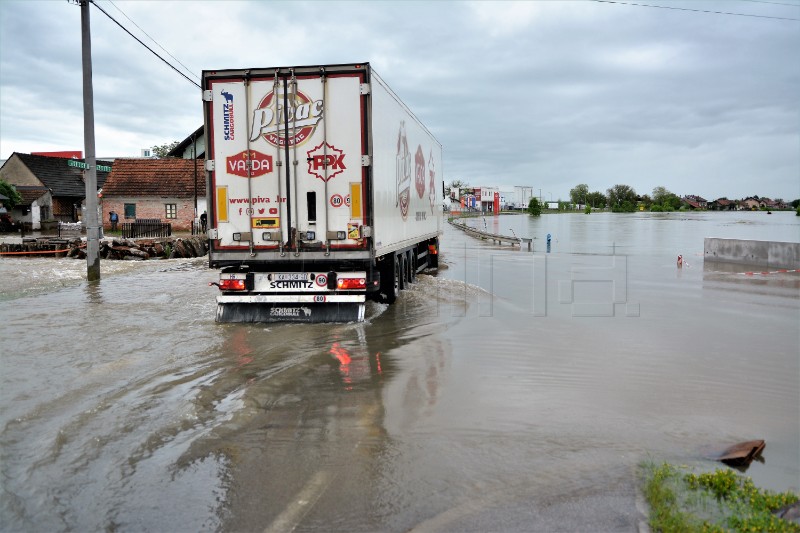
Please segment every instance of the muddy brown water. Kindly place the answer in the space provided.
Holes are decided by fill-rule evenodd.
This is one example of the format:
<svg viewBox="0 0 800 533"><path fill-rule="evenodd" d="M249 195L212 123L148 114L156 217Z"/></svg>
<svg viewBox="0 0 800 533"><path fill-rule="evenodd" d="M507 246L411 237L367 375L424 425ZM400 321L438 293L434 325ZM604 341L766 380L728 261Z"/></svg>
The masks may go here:
<svg viewBox="0 0 800 533"><path fill-rule="evenodd" d="M434 276L424 276L392 306L369 305L365 324L215 325L214 274L202 259L139 262L103 261L100 284L85 283L86 262L64 259L0 258L0 481L2 530L241 531L470 531L635 530L643 515L636 505L636 467L643 459L694 464L726 444L759 438L767 442L764 459L746 471L758 485L775 490L800 489L800 273L745 276L741 268L703 263L703 236L800 241L800 218L785 214L737 213L594 215L505 216L471 220L493 231L535 238L533 255L479 241L447 226L442 242L444 267ZM680 252L689 264L678 270L674 260ZM543 253L547 232L552 236L551 254Z"/></svg>

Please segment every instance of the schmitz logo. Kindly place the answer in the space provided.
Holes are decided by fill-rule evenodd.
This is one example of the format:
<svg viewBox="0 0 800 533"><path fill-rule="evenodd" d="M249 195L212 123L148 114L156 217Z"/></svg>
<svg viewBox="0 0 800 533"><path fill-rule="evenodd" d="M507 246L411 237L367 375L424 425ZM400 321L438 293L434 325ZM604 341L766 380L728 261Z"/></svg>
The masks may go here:
<svg viewBox="0 0 800 533"><path fill-rule="evenodd" d="M312 100L299 90L296 95L288 94L288 109L284 105L284 93L278 93L276 98L274 91L266 95L257 106L253 113L252 127L249 140L254 141L260 136L274 146L299 146L310 138L323 114L323 100ZM285 126L288 121L289 136L286 137Z"/></svg>
<svg viewBox="0 0 800 533"><path fill-rule="evenodd" d="M245 177L257 177L272 172L273 168L273 164L272 157L254 150L244 151L226 158L226 171L230 174ZM251 169L248 175L248 167Z"/></svg>
<svg viewBox="0 0 800 533"><path fill-rule="evenodd" d="M346 169L344 162L345 153L326 142L307 152L308 170L309 173L324 181L328 181Z"/></svg>
<svg viewBox="0 0 800 533"><path fill-rule="evenodd" d="M399 206L403 220L406 220L408 213L410 201L411 171L411 157L407 140L404 121L401 121L398 136L397 145L396 166L397 206Z"/></svg>
<svg viewBox="0 0 800 533"><path fill-rule="evenodd" d="M233 95L223 90L220 94L225 98L225 102L223 105L223 128L224 140L234 140L235 136L234 121L234 105L233 101L234 99Z"/></svg>

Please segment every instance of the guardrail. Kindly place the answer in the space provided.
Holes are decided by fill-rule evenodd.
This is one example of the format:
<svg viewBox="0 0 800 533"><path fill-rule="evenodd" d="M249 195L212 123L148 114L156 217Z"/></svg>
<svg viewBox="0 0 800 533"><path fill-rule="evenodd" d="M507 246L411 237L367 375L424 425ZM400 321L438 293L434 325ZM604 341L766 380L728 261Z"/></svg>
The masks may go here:
<svg viewBox="0 0 800 533"><path fill-rule="evenodd" d="M122 236L124 238L159 237L171 237L171 224L162 222L160 219L136 219L135 222L121 224Z"/></svg>
<svg viewBox="0 0 800 533"><path fill-rule="evenodd" d="M456 220L450 220L449 223L468 234L483 239L489 239L498 244L508 243L513 246L516 245L521 247L523 243L527 243L527 247L528 251L532 251L532 238L522 238L514 236L510 236L490 233L473 228Z"/></svg>

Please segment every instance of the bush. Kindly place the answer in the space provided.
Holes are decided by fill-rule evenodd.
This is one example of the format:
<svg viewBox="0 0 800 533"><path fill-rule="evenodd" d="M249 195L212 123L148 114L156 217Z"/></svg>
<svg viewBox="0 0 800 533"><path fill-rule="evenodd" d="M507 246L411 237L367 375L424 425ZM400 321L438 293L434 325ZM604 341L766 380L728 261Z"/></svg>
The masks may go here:
<svg viewBox="0 0 800 533"><path fill-rule="evenodd" d="M662 212L665 210L659 205L655 204L650 207L650 211L653 212Z"/></svg>
<svg viewBox="0 0 800 533"><path fill-rule="evenodd" d="M644 492L650 506L650 525L653 530L666 532L715 531L753 531L798 532L800 527L792 522L778 518L773 512L797 501L799 496L791 492L778 493L757 488L749 478L740 475L729 469L724 469L698 474L681 472L679 468L666 463L659 465L648 463L643 465L645 477Z"/></svg>
<svg viewBox="0 0 800 533"><path fill-rule="evenodd" d="M529 202L528 208L527 210L530 215L535 216L540 216L541 212L541 205L537 198L531 198Z"/></svg>
<svg viewBox="0 0 800 533"><path fill-rule="evenodd" d="M585 206L584 211L585 214L590 214L592 210L592 209L589 205Z"/></svg>

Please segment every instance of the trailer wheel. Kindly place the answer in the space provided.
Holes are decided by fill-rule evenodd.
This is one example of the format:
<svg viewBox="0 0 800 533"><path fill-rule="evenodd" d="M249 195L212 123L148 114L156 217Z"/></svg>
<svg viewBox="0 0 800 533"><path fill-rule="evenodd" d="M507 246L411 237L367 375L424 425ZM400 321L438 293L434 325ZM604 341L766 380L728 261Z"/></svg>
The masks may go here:
<svg viewBox="0 0 800 533"><path fill-rule="evenodd" d="M415 283L416 266L416 262L414 259L417 254L413 250L406 253L406 261L407 265L406 270L406 277L408 285Z"/></svg>
<svg viewBox="0 0 800 533"><path fill-rule="evenodd" d="M407 276L407 262L404 254L396 256L396 262L397 284L398 291L404 290L406 288Z"/></svg>
<svg viewBox="0 0 800 533"><path fill-rule="evenodd" d="M395 302L399 294L397 259L393 257L391 260L387 259L382 262L380 273L380 288L379 290L381 302L391 304Z"/></svg>

